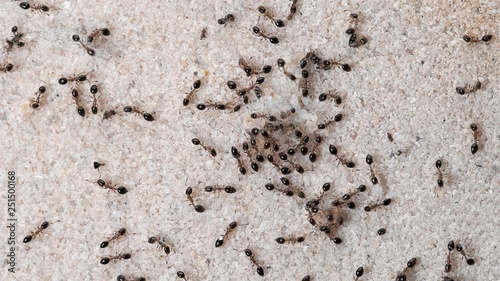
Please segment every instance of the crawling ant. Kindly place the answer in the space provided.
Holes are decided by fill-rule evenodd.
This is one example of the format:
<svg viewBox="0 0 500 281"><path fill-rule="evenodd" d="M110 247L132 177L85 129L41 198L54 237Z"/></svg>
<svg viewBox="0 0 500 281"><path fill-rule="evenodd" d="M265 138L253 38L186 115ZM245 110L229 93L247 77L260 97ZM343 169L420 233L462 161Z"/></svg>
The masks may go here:
<svg viewBox="0 0 500 281"><path fill-rule="evenodd" d="M151 114L144 111L139 110L137 107L130 106L126 106L123 108L124 112L129 113L135 113L143 116L143 118L147 121L153 121L155 120L153 116Z"/></svg>
<svg viewBox="0 0 500 281"><path fill-rule="evenodd" d="M336 91L332 91L334 92L321 93L318 98L320 102L326 101L328 98L332 98L334 101L336 105L340 105L342 102L342 98L338 95Z"/></svg>
<svg viewBox="0 0 500 281"><path fill-rule="evenodd" d="M149 237L148 239L148 243L151 244L158 243L157 248L158 249L164 251L166 255L169 255L171 251L171 246L167 244L163 241L162 241L156 237Z"/></svg>
<svg viewBox="0 0 500 281"><path fill-rule="evenodd" d="M469 43L484 42L489 42L492 38L493 36L489 34L485 34L487 35L484 35L480 38L479 38L475 36L466 35L462 36L462 38L465 42Z"/></svg>
<svg viewBox="0 0 500 281"><path fill-rule="evenodd" d="M475 264L475 260L468 255L469 254L465 251L465 247L464 247L459 243L457 243L456 248L457 251L466 259L466 263L469 265L473 265Z"/></svg>
<svg viewBox="0 0 500 281"><path fill-rule="evenodd" d="M46 15L50 15L48 14L49 10L49 7L45 5L41 4L38 4L30 5L29 2L21 2L19 5L21 8L27 10L27 9L31 9L32 12L35 11L42 13L42 12L46 14Z"/></svg>
<svg viewBox="0 0 500 281"><path fill-rule="evenodd" d="M353 168L357 165L353 162L346 159L342 156L338 156L337 153L337 148L332 144L329 145L328 149L330 152L330 154L334 155L337 159L344 167L352 169Z"/></svg>
<svg viewBox="0 0 500 281"><path fill-rule="evenodd" d="M258 275L263 276L264 276L264 271L263 267L258 264L251 250L250 249L246 249L244 250L245 254L252 263L254 265L257 267L257 271Z"/></svg>
<svg viewBox="0 0 500 281"><path fill-rule="evenodd" d="M119 275L118 277L117 275L117 281L146 281L146 278L142 277L127 277L123 275Z"/></svg>
<svg viewBox="0 0 500 281"><path fill-rule="evenodd" d="M447 248L448 246L448 252L445 265L445 272L448 273L450 272L452 268L451 259L451 255L453 251L455 248L455 244L453 240L452 240L448 243Z"/></svg>
<svg viewBox="0 0 500 281"><path fill-rule="evenodd" d="M323 60L323 62L321 63L316 64L316 69L329 70L334 66L340 67L340 68L346 72L350 72L351 70L351 68L349 64L342 63L334 60L333 59L329 59L327 60Z"/></svg>
<svg viewBox="0 0 500 281"><path fill-rule="evenodd" d="M274 22L274 24L278 27L284 27L285 25L283 21L279 19L275 19L272 13L268 11L267 10L264 6L259 6L258 9L259 13L260 13L266 18Z"/></svg>
<svg viewBox="0 0 500 281"><path fill-rule="evenodd" d="M190 187L188 187L185 192L188 200L194 208L196 212L201 213L202 213L206 210L205 209L203 206L195 204L192 195L192 188Z"/></svg>
<svg viewBox="0 0 500 281"><path fill-rule="evenodd" d="M303 69L301 73L302 77L302 78L299 83L299 87L302 88L302 95L303 97L307 97L309 94L309 80L308 82L309 73L307 70Z"/></svg>
<svg viewBox="0 0 500 281"><path fill-rule="evenodd" d="M184 272L182 271L177 271L177 277L181 279L187 280L187 279Z"/></svg>
<svg viewBox="0 0 500 281"><path fill-rule="evenodd" d="M316 198L311 200L306 203L306 209L311 209L313 213L317 213L317 211L314 211L313 208L318 207L321 203L322 200L326 193L327 192L329 191L331 186L330 183L324 183L322 187L322 191L319 197ZM319 209L318 210L319 212Z"/></svg>
<svg viewBox="0 0 500 281"><path fill-rule="evenodd" d="M49 224L49 222L45 221L44 222L28 235L23 239L23 243L28 243L33 240L32 239L36 237L44 230L48 228Z"/></svg>
<svg viewBox="0 0 500 281"><path fill-rule="evenodd" d="M475 123L472 123L470 126L470 128L472 132L474 140L474 142L471 146L471 152L473 155L477 152L479 148L478 144L479 134L480 134L477 126Z"/></svg>
<svg viewBox="0 0 500 281"><path fill-rule="evenodd" d="M437 159L439 160L436 160L435 164L437 171L438 176L437 183L439 188L442 188L444 185L443 178L443 174L441 170L442 166L442 162L441 159Z"/></svg>
<svg viewBox="0 0 500 281"><path fill-rule="evenodd" d="M94 160L93 165L94 169L98 170L99 168L106 165L105 163L102 163L95 161Z"/></svg>
<svg viewBox="0 0 500 281"><path fill-rule="evenodd" d="M296 112L295 108L291 107L290 109L280 113L280 118L282 119L286 119Z"/></svg>
<svg viewBox="0 0 500 281"><path fill-rule="evenodd" d="M95 183L99 186L103 188L103 189L107 189L111 191L111 190L121 195L128 193L128 189L122 186L118 187L112 185L110 181L109 183L101 179L98 179ZM92 182L88 180L86 180L89 182Z"/></svg>
<svg viewBox="0 0 500 281"><path fill-rule="evenodd" d="M104 120L109 119L110 119L115 115L117 115L117 112L113 109L108 110L104 111L102 119Z"/></svg>
<svg viewBox="0 0 500 281"><path fill-rule="evenodd" d="M417 259L415 258L411 258L407 263L407 265L405 269L397 274L396 281L404 281L408 280L406 278L407 271L412 268L416 265Z"/></svg>
<svg viewBox="0 0 500 281"><path fill-rule="evenodd" d="M100 38L103 36L109 36L110 34L110 30L107 28L102 28L100 29L95 29L87 38L87 43L93 43L94 41L95 40Z"/></svg>
<svg viewBox="0 0 500 281"><path fill-rule="evenodd" d="M200 87L201 85L201 80L197 79L193 84L192 89L189 93L187 93L185 98L183 100L183 105L186 106L191 102L194 95Z"/></svg>
<svg viewBox="0 0 500 281"><path fill-rule="evenodd" d="M122 228L115 232L114 233L111 237L104 241L100 244L100 248L105 248L110 244L108 243L112 242L125 235L127 231L126 230L125 228ZM96 161L95 163L97 163Z"/></svg>
<svg viewBox="0 0 500 281"><path fill-rule="evenodd" d="M82 82L88 81L88 75L94 71L92 71L85 73L81 73L77 75L69 77L61 77L58 81L59 84L64 85L68 83L66 82L75 82L78 84Z"/></svg>
<svg viewBox="0 0 500 281"><path fill-rule="evenodd" d="M232 14L228 14L226 15L222 18L218 19L218 24L226 26L226 24L230 22L234 22L235 19L233 15Z"/></svg>
<svg viewBox="0 0 500 281"><path fill-rule="evenodd" d="M91 108L92 112L94 115L97 114L98 110L98 104L97 106L98 100L97 102L96 94L98 93L98 89L97 85L93 85L90 87L90 91L92 95L92 104Z"/></svg>
<svg viewBox="0 0 500 281"><path fill-rule="evenodd" d="M7 53L9 53L15 45L18 48L25 46L25 42L21 40L24 34L18 32L18 28L17 26L13 26L11 30L14 35L11 40L7 39L4 45L4 48Z"/></svg>
<svg viewBox="0 0 500 281"><path fill-rule="evenodd" d="M305 241L305 237L301 236L297 237L292 236L288 237L279 237L274 240L279 244L283 244L286 243L290 244L301 243Z"/></svg>
<svg viewBox="0 0 500 281"><path fill-rule="evenodd" d="M270 122L274 122L278 120L277 119L274 115L265 114L253 113L250 115L252 119L263 118L264 118L270 121Z"/></svg>
<svg viewBox="0 0 500 281"><path fill-rule="evenodd" d="M224 234L219 236L217 239L215 243L215 247L219 247L223 245L224 241L224 240L237 226L238 225L236 221L234 221L230 223L228 227L227 226Z"/></svg>
<svg viewBox="0 0 500 281"><path fill-rule="evenodd" d="M80 43L80 44L85 51L91 56L94 56L95 54L95 50L92 48L88 46L84 43L81 40L80 36L75 34L75 35L72 36L73 41Z"/></svg>
<svg viewBox="0 0 500 281"><path fill-rule="evenodd" d="M246 61L242 58L240 58L238 62L238 66L243 69L246 74L247 77L250 77L252 75L258 75L263 73L267 74L271 72L272 70L272 66L270 65L264 65L260 71L256 71L252 69Z"/></svg>
<svg viewBox="0 0 500 281"><path fill-rule="evenodd" d="M367 43L367 39L365 37L361 37L358 42L356 32L358 29L359 19L359 15L355 13L351 13L350 16L350 20L352 25L346 30L346 34L351 35L349 41L349 46L352 47L358 47Z"/></svg>
<svg viewBox="0 0 500 281"><path fill-rule="evenodd" d="M217 155L217 154L216 150L212 147L209 146L202 142L197 138L193 138L192 141L193 144L195 145L199 145L209 153L212 157L216 157Z"/></svg>
<svg viewBox="0 0 500 281"><path fill-rule="evenodd" d="M100 263L104 265L108 264L111 261L126 260L131 259L131 254L129 253L122 253L124 254L119 254L115 256L106 256L102 258L101 257Z"/></svg>
<svg viewBox="0 0 500 281"><path fill-rule="evenodd" d="M74 101L75 101L75 106L76 104L78 114L83 117L85 116L85 109L81 106L80 101L79 92L77 88L73 87L71 90L71 94Z"/></svg>
<svg viewBox="0 0 500 281"><path fill-rule="evenodd" d="M336 206L347 205L348 208L353 209L355 208L355 203L351 201L350 200L358 195L363 192L365 192L367 187L365 185L361 185L354 190L343 195L341 198L344 202L341 203L338 199L333 201L331 205Z"/></svg>
<svg viewBox="0 0 500 281"><path fill-rule="evenodd" d="M299 0L292 0L292 3L290 8L289 13L287 17L287 20L292 20L295 15L297 11L297 5L296 5L298 1Z"/></svg>
<svg viewBox="0 0 500 281"><path fill-rule="evenodd" d="M254 26L252 29L253 33L258 36L263 37L261 38L267 39L273 44L277 44L279 43L279 39L277 37L268 35L262 32L258 26Z"/></svg>
<svg viewBox="0 0 500 281"><path fill-rule="evenodd" d="M478 80L475 84L471 85L472 84L467 84L463 87L456 87L456 92L460 95L468 94L473 93L482 88L482 83L479 81Z"/></svg>
<svg viewBox="0 0 500 281"><path fill-rule="evenodd" d="M33 109L39 109L39 108L41 105L41 99L43 94L45 93L46 89L44 86L40 86L38 90L35 94L35 97L31 98L30 97L29 106Z"/></svg>
<svg viewBox="0 0 500 281"><path fill-rule="evenodd" d="M230 186L221 186L215 185L213 186L207 186L203 189L207 192L218 192L224 190L226 193L231 194L236 192L236 190L234 187Z"/></svg>
<svg viewBox="0 0 500 281"><path fill-rule="evenodd" d="M318 129L322 130L327 128L333 124L341 121L343 117L344 116L340 113L336 115L335 115L333 119L317 125Z"/></svg>
<svg viewBox="0 0 500 281"><path fill-rule="evenodd" d="M233 146L231 148L231 153L233 157L237 160L238 169L241 174L246 174L246 169L243 164L242 160L240 158L240 154L237 148Z"/></svg>
<svg viewBox="0 0 500 281"><path fill-rule="evenodd" d="M390 205L390 204L392 200L390 198L386 198L388 199L385 199L381 202L370 205L365 206L364 209L367 212L373 211L382 206L385 206Z"/></svg>
<svg viewBox="0 0 500 281"><path fill-rule="evenodd" d="M5 65L0 66L0 72L2 72L6 73L12 71L14 66L12 65L14 64L8 63L3 64Z"/></svg>
<svg viewBox="0 0 500 281"><path fill-rule="evenodd" d="M358 267L355 273L355 277L354 281L358 281L359 277L362 277L364 273L364 268L362 267Z"/></svg>
<svg viewBox="0 0 500 281"><path fill-rule="evenodd" d="M374 183L374 185L378 184L378 179L375 174L372 166L373 164L373 159L371 155L369 154L367 154L366 158L366 162L369 166L370 170L370 175L371 173L370 179L373 185Z"/></svg>
<svg viewBox="0 0 500 281"><path fill-rule="evenodd" d="M290 80L294 81L296 80L296 76L293 74L289 72L285 69L285 64L286 64L284 60L280 58L280 59L277 60L277 63L280 69Z"/></svg>
<svg viewBox="0 0 500 281"><path fill-rule="evenodd" d="M309 157L308 157L310 162L313 163L316 161L317 157L317 152L318 148L321 143L321 139L322 140L320 136L318 136L316 137L316 141L313 145L310 151Z"/></svg>

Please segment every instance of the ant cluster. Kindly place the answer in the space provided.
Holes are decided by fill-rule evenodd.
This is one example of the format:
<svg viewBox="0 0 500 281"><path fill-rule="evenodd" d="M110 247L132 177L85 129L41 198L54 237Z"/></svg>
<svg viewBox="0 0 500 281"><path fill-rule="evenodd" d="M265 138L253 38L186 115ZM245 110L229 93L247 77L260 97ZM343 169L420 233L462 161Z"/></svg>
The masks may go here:
<svg viewBox="0 0 500 281"><path fill-rule="evenodd" d="M8 53L12 51L14 47L21 48L25 46L25 42L21 38L25 35L22 33L18 32L18 28L17 26L13 26L11 30L13 34L13 37L10 39L6 39L5 43L4 44L4 49L6 53Z"/></svg>
<svg viewBox="0 0 500 281"><path fill-rule="evenodd" d="M455 244L456 243L452 240L448 242L447 248L447 252L444 270L444 273L447 275L443 277L443 281L454 281L454 279L453 278L449 276L451 272L453 267L452 264L452 259L451 259L453 251L455 250L465 259L467 264L469 265L473 265L475 264L475 260L465 251L465 247L459 243Z"/></svg>
<svg viewBox="0 0 500 281"><path fill-rule="evenodd" d="M349 42L349 46L355 48L366 44L367 42L367 38L361 35L360 37L357 33L359 32L358 26L359 24L359 14L353 13L351 13L349 17L350 23L350 27L346 30L346 34L350 35Z"/></svg>

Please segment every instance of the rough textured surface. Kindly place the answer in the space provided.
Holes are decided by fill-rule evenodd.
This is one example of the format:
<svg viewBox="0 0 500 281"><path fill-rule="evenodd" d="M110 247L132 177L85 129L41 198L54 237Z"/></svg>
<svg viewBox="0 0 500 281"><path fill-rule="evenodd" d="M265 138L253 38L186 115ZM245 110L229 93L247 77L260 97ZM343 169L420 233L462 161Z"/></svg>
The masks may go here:
<svg viewBox="0 0 500 281"><path fill-rule="evenodd" d="M6 182L6 170L17 171L18 265L16 274L0 273L9 280L114 280L118 274L144 276L149 280L176 280L176 270L184 270L190 280L261 280L242 251L249 246L267 267L265 280L299 280L308 273L316 280L352 280L357 266L365 266L364 280L392 280L412 256L419 260L409 280L438 280L442 276L448 240L462 240L477 261L470 267L456 254L453 259L455 280L500 280L498 257L499 238L499 111L498 21L496 1L469 1L458 3L443 1L401 1L382 3L359 1L300 1L298 15L281 30L260 17L261 27L281 40L277 46L253 36L250 28L258 22L257 3L242 4L237 1L74 1L46 0L51 16L19 9L17 2L5 1L0 7L0 38L10 38L13 24L25 33L26 47L0 56L0 63L11 61L16 67L11 73L0 73L0 122L2 161L2 183ZM311 229L302 201L263 189L266 182L277 182L279 174L267 164L263 172L240 176L228 149L243 142L253 121L248 117L252 111L276 113L292 106L298 109L293 119L311 131L322 121L342 111L344 120L326 132L319 160L313 166L304 159L305 175L293 174L290 179L310 196L318 194L323 182L334 181L331 197L340 195L364 182L369 188L338 233L345 243L336 245ZM264 97L234 114L184 109L180 103L195 79L207 74L195 102L227 100L234 95L226 86L226 80L247 80L237 63L241 56L257 65L273 64L274 70L263 85ZM70 93L70 87L57 84L59 77L91 70L102 91L100 108L134 105L153 113L157 120L148 123L139 116L121 114L109 121L88 113L85 119L77 115ZM350 63L353 69L349 74L338 69L314 73L314 99L304 99L301 107L298 87L277 70L276 59L284 58L289 71L299 75L298 61L310 50ZM83 35L105 25L113 34L96 49L96 57L90 57L70 38L74 33ZM360 48L348 48L347 21L350 12L361 12L360 30L370 41ZM125 197L102 190L85 180L97 180L100 174L92 168L92 161L105 161L101 177L130 188ZM167 265L147 238L154 235L166 235L174 246ZM334 143L358 164L354 172L345 169L328 154L328 143ZM41 84L47 87L47 100L40 110L30 114L25 105ZM445 163L445 196L437 197L434 161L441 157ZM344 97L345 105L335 108L331 102L318 103L319 93L336 88ZM210 184L231 184L239 190L234 194L204 194L203 186ZM222 248L214 248L215 240L234 219L241 224ZM381 184L372 187L364 159L367 153L373 154ZM460 37L469 30L473 34L493 33L491 43L466 44ZM30 244L20 243L25 235L44 220L54 223ZM468 126L474 121L481 127L480 150L474 157L470 152L472 137ZM100 256L132 251L132 260L100 266ZM394 200L390 207L366 214L360 207L387 196ZM126 227L130 234L104 250L98 244L121 227ZM459 96L454 88L480 79L483 86L475 95ZM204 214L195 213L184 194L187 185L194 187L195 199L208 209ZM190 143L195 136L214 146L220 154L214 159ZM275 237L305 233L306 241L299 245L277 245ZM263 1L281 19L289 10L289 1ZM231 11L237 20L224 27L217 24L217 19ZM86 83L82 85L85 108L90 112L91 97ZM381 227L387 228L387 234L379 237L375 232ZM200 31L207 27L207 38L200 41ZM3 207L0 217L4 226L7 211ZM394 142L387 141L386 132L393 134ZM2 254L8 248L2 239ZM400 156L389 156L400 149ZM3 226L0 237L7 233Z"/></svg>

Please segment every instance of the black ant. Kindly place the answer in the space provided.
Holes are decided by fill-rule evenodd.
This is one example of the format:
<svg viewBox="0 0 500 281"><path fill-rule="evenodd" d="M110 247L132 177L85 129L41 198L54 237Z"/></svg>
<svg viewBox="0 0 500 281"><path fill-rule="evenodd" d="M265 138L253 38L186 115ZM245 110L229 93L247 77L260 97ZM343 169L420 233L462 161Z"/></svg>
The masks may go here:
<svg viewBox="0 0 500 281"><path fill-rule="evenodd" d="M359 15L355 13L351 13L350 16L350 20L352 24L352 26L346 30L346 34L351 35L349 41L349 46L352 47L358 47L367 43L367 39L365 37L361 37L357 42L357 37L356 32L358 29L359 19Z"/></svg>
<svg viewBox="0 0 500 281"><path fill-rule="evenodd" d="M465 42L469 43L484 42L489 42L492 38L493 36L489 34L485 34L487 35L484 35L480 38L479 38L475 36L466 35L462 36L462 38Z"/></svg>
<svg viewBox="0 0 500 281"><path fill-rule="evenodd" d="M123 108L124 112L129 113L135 113L143 116L143 118L147 121L153 121L155 120L153 116L149 113L144 111L139 110L137 107L131 106L126 106Z"/></svg>
<svg viewBox="0 0 500 281"><path fill-rule="evenodd" d="M285 189L276 188L273 183L269 183L265 185L265 187L266 189L272 191L272 190L276 190L287 196L291 197L294 196L295 193L290 189L289 188Z"/></svg>
<svg viewBox="0 0 500 281"><path fill-rule="evenodd" d="M99 168L106 165L105 163L102 163L95 161L94 160L93 165L94 169L98 170Z"/></svg>
<svg viewBox="0 0 500 281"><path fill-rule="evenodd" d="M279 237L274 240L279 244L283 244L286 243L290 244L301 243L305 241L305 237L301 236L297 237L293 236L288 236L290 237Z"/></svg>
<svg viewBox="0 0 500 281"><path fill-rule="evenodd" d="M243 164L242 160L240 158L240 154L237 148L233 146L231 148L231 153L233 157L237 160L238 169L241 174L246 174L246 169Z"/></svg>
<svg viewBox="0 0 500 281"><path fill-rule="evenodd" d="M352 199L358 195L363 192L365 192L367 187L365 185L361 185L354 190L343 195L341 198L344 202L342 204L338 199L333 201L332 204L334 206L338 206L346 204L348 208L353 209L355 208L355 206L354 202L350 201Z"/></svg>
<svg viewBox="0 0 500 281"><path fill-rule="evenodd" d="M266 74L270 73L272 70L272 66L270 65L264 65L260 71L256 71L250 67L248 63L242 58L240 58L238 62L238 66L243 69L247 77L249 77L253 75L258 75L263 73Z"/></svg>
<svg viewBox="0 0 500 281"><path fill-rule="evenodd" d="M355 167L355 163L344 158L345 157L339 156L337 155L338 151L336 147L334 145L330 145L329 148L330 153L335 156L338 161L344 166L347 168L353 168Z"/></svg>
<svg viewBox="0 0 500 281"><path fill-rule="evenodd" d="M250 115L252 119L263 118L264 118L270 121L270 122L274 122L278 120L277 119L274 115L264 114L257 113L253 113Z"/></svg>
<svg viewBox="0 0 500 281"><path fill-rule="evenodd" d="M218 192L224 190L226 193L231 194L236 192L236 190L234 187L230 186L222 186L214 185L212 186L207 186L203 189L207 192Z"/></svg>
<svg viewBox="0 0 500 281"><path fill-rule="evenodd" d="M171 245L169 245L163 241L162 241L156 237L149 237L147 242L151 244L158 243L157 248L158 249L164 251L166 255L169 255L171 251Z"/></svg>
<svg viewBox="0 0 500 281"><path fill-rule="evenodd" d="M298 1L299 0L292 0L292 2L289 12L288 17L287 15L287 20L292 20L297 11L297 5L296 5Z"/></svg>
<svg viewBox="0 0 500 281"><path fill-rule="evenodd" d="M396 281L405 281L407 280L406 277L407 272L416 265L417 259L415 258L411 258L407 263L407 265L405 269L397 274Z"/></svg>
<svg viewBox="0 0 500 281"><path fill-rule="evenodd" d="M185 192L188 200L194 208L196 212L202 213L206 210L205 209L203 206L195 204L192 195L192 188L190 187L188 187Z"/></svg>
<svg viewBox="0 0 500 281"><path fill-rule="evenodd" d="M146 278L142 277L127 277L123 275L119 275L118 277L117 275L117 281L146 281Z"/></svg>
<svg viewBox="0 0 500 281"><path fill-rule="evenodd" d="M448 251L445 265L445 269L444 272L448 273L450 272L452 268L451 259L451 255L453 251L455 248L455 244L453 240L451 240L448 244Z"/></svg>
<svg viewBox="0 0 500 281"><path fill-rule="evenodd" d="M477 152L479 148L478 144L479 134L480 134L477 126L475 123L472 123L470 126L470 128L472 132L474 140L474 142L471 146L471 152L473 155Z"/></svg>
<svg viewBox="0 0 500 281"><path fill-rule="evenodd" d="M81 106L80 101L79 92L77 88L73 87L71 90L71 94L74 101L75 101L75 106L76 104L78 114L83 117L85 116L85 109Z"/></svg>
<svg viewBox="0 0 500 281"><path fill-rule="evenodd" d="M274 24L278 27L284 27L285 25L283 21L279 19L274 19L274 17L272 13L268 11L267 10L264 6L259 6L258 9L259 13L260 13L266 18L274 22Z"/></svg>
<svg viewBox="0 0 500 281"><path fill-rule="evenodd" d="M382 206L383 206L391 205L389 204L393 201L389 198L388 198L386 199L385 199L381 202L370 205L365 206L364 209L367 213L368 212L372 211Z"/></svg>
<svg viewBox="0 0 500 281"><path fill-rule="evenodd" d="M102 119L104 120L109 119L110 119L115 115L117 115L117 112L113 109L108 110L104 111Z"/></svg>
<svg viewBox="0 0 500 281"><path fill-rule="evenodd" d="M254 26L252 29L253 33L256 35L269 40L272 44L277 44L279 43L279 39L277 37L268 35L262 32L258 26Z"/></svg>
<svg viewBox="0 0 500 281"><path fill-rule="evenodd" d="M285 69L285 64L286 64L284 60L280 58L280 59L277 60L277 63L280 69L290 80L294 81L296 80L296 76L293 74L289 72Z"/></svg>
<svg viewBox="0 0 500 281"><path fill-rule="evenodd" d="M61 77L58 81L59 84L64 85L68 83L66 82L75 82L78 84L82 82L88 81L88 75L94 71L92 71L85 73L81 73L77 75L70 77Z"/></svg>
<svg viewBox="0 0 500 281"><path fill-rule="evenodd" d="M92 32L87 38L87 42L89 43L93 43L95 39L101 38L103 36L109 36L110 34L110 30L107 28L100 28L102 29L97 29Z"/></svg>
<svg viewBox="0 0 500 281"><path fill-rule="evenodd" d="M246 249L244 250L245 254L252 263L254 265L257 267L257 271L258 275L263 276L264 276L264 271L263 267L258 264L251 250L250 249Z"/></svg>
<svg viewBox="0 0 500 281"><path fill-rule="evenodd" d="M438 176L437 183L440 189L441 188L444 186L443 178L443 174L441 169L442 167L442 163L441 159L437 159L439 160L436 160L435 164L437 171Z"/></svg>
<svg viewBox="0 0 500 281"><path fill-rule="evenodd" d="M100 248L105 248L110 244L108 243L112 242L125 235L127 231L126 230L125 228L122 228L115 232L114 233L111 237L104 241L100 244Z"/></svg>
<svg viewBox="0 0 500 281"><path fill-rule="evenodd" d="M46 14L46 15L50 15L48 14L49 10L49 7L45 5L41 4L38 4L30 5L29 2L21 2L19 5L21 8L27 10L27 9L31 9L31 11L36 11L42 13L42 12Z"/></svg>
<svg viewBox="0 0 500 281"><path fill-rule="evenodd" d="M94 56L95 54L95 50L92 48L88 46L84 43L81 40L80 36L75 34L75 35L72 36L73 41L80 43L80 44L85 51L91 56Z"/></svg>
<svg viewBox="0 0 500 281"><path fill-rule="evenodd" d="M5 63L4 65L0 66L0 72L2 72L6 73L12 71L13 67L14 67L13 64L9 63Z"/></svg>
<svg viewBox="0 0 500 281"><path fill-rule="evenodd" d="M340 105L342 102L342 98L338 95L336 91L331 91L333 92L321 93L318 98L320 102L326 101L328 98L332 98L334 101L336 105Z"/></svg>
<svg viewBox="0 0 500 281"><path fill-rule="evenodd" d="M468 265L473 265L475 264L475 260L469 256L466 252L464 247L459 243L457 243L456 248L457 251L465 258Z"/></svg>
<svg viewBox="0 0 500 281"><path fill-rule="evenodd" d="M193 84L192 89L189 93L187 93L185 98L183 100L183 105L186 106L191 102L194 95L200 87L201 85L201 80L197 79Z"/></svg>
<svg viewBox="0 0 500 281"><path fill-rule="evenodd" d="M177 271L177 277L181 279L187 280L185 273L182 271Z"/></svg>
<svg viewBox="0 0 500 281"><path fill-rule="evenodd" d="M236 221L234 221L230 223L228 227L227 226L224 234L219 236L217 239L215 243L215 247L219 247L223 245L224 241L224 240L237 226L238 225Z"/></svg>
<svg viewBox="0 0 500 281"><path fill-rule="evenodd" d="M473 93L482 88L482 83L479 81L478 81L474 84L466 84L465 86L461 87L456 87L456 92L460 95L468 94Z"/></svg>
<svg viewBox="0 0 500 281"><path fill-rule="evenodd" d="M97 85L93 85L90 87L90 91L92 95L92 104L91 108L92 112L94 115L97 114L98 110L98 102L96 96L97 92L98 94L98 89Z"/></svg>
<svg viewBox="0 0 500 281"><path fill-rule="evenodd" d="M25 46L25 42L21 40L24 34L18 32L18 28L17 26L13 26L11 30L14 35L11 40L7 39L4 45L4 48L7 53L9 53L12 49L15 46L19 48Z"/></svg>
<svg viewBox="0 0 500 281"><path fill-rule="evenodd" d="M234 22L235 19L233 15L232 14L228 14L222 18L218 19L218 24L226 26L226 24L230 22Z"/></svg>
<svg viewBox="0 0 500 281"><path fill-rule="evenodd" d="M321 143L322 140L320 136L317 136L316 139L316 141L311 148L310 152L309 157L308 156L310 162L313 163L316 161L317 157L317 152L318 148Z"/></svg>
<svg viewBox="0 0 500 281"><path fill-rule="evenodd" d="M340 113L336 115L335 115L333 119L326 121L323 123L317 125L318 129L322 130L327 128L333 124L339 122L343 119L343 115Z"/></svg>
<svg viewBox="0 0 500 281"><path fill-rule="evenodd" d="M193 138L192 141L193 144L195 145L199 145L209 153L212 157L216 157L217 156L217 152L216 151L213 147L209 146L202 142L197 138Z"/></svg>
<svg viewBox="0 0 500 281"><path fill-rule="evenodd" d="M335 66L339 67L346 72L350 72L351 70L351 68L349 64L342 63L331 59L327 59L329 60L323 60L322 63L320 63L316 64L316 69L329 70L333 67Z"/></svg>
<svg viewBox="0 0 500 281"><path fill-rule="evenodd" d="M290 108L290 109L280 113L280 118L282 119L286 119L296 112L295 108L291 107L293 108Z"/></svg>
<svg viewBox="0 0 500 281"><path fill-rule="evenodd" d="M299 83L299 87L302 88L302 95L303 97L307 97L309 94L309 80L308 82L309 73L307 70L303 69L301 73L302 77L302 78Z"/></svg>
<svg viewBox="0 0 500 281"><path fill-rule="evenodd" d="M378 179L375 174L372 166L373 164L373 159L371 155L369 154L367 154L366 158L366 162L369 166L370 170L370 175L371 173L370 179L373 185L374 183L374 185L378 184Z"/></svg>
<svg viewBox="0 0 500 281"><path fill-rule="evenodd" d="M118 187L112 185L111 182L107 182L101 179L98 179L95 183L104 189L109 189L107 190L113 191L121 195L128 193L128 189L122 186ZM94 183L90 181L88 179L87 181L92 183Z"/></svg>
<svg viewBox="0 0 500 281"><path fill-rule="evenodd" d="M362 267L358 267L355 273L355 277L354 281L358 281L359 277L362 277L364 273L364 268Z"/></svg>
<svg viewBox="0 0 500 281"><path fill-rule="evenodd" d="M35 97L31 98L30 99L29 103L29 107L36 110L37 108L38 110L41 105L41 99L43 94L45 93L46 89L44 86L40 86L37 92L35 93Z"/></svg>
<svg viewBox="0 0 500 281"><path fill-rule="evenodd" d="M44 230L48 228L49 224L49 222L45 221L32 232L23 239L23 243L28 243L33 240L32 239L36 237Z"/></svg>
<svg viewBox="0 0 500 281"><path fill-rule="evenodd" d="M100 263L104 265L108 264L111 261L126 260L131 259L131 254L129 253L122 253L124 254L119 254L115 256L106 256L102 258L101 257Z"/></svg>

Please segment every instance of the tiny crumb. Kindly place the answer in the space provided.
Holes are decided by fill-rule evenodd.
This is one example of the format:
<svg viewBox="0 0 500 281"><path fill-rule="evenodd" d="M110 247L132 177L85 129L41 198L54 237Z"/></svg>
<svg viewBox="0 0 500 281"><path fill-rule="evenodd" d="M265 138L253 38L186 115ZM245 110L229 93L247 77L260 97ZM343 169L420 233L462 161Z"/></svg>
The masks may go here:
<svg viewBox="0 0 500 281"><path fill-rule="evenodd" d="M391 133L387 132L387 137L390 142L394 142L392 141L394 140Z"/></svg>
<svg viewBox="0 0 500 281"><path fill-rule="evenodd" d="M205 39L206 38L207 30L206 28L203 28L201 32L200 39L201 40Z"/></svg>

